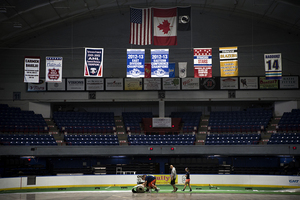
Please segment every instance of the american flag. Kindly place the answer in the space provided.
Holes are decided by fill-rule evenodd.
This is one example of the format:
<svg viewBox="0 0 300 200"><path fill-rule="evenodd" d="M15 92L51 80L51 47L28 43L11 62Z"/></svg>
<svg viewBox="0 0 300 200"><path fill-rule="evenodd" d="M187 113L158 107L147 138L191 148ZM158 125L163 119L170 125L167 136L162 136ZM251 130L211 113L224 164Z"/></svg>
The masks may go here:
<svg viewBox="0 0 300 200"><path fill-rule="evenodd" d="M151 8L140 9L134 8L130 8L130 44L139 45L151 45L152 43L152 17Z"/></svg>

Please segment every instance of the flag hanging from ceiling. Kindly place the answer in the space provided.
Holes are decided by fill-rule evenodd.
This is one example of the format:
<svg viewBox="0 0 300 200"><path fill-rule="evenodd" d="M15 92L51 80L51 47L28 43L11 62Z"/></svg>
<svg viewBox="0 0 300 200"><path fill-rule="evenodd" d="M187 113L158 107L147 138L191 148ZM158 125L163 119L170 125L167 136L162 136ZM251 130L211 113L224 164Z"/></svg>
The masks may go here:
<svg viewBox="0 0 300 200"><path fill-rule="evenodd" d="M63 58L61 57L46 57L46 82L62 82L62 64Z"/></svg>
<svg viewBox="0 0 300 200"><path fill-rule="evenodd" d="M154 45L168 46L173 45L177 45L177 8L162 9L158 8L153 8L153 19L154 39Z"/></svg>
<svg viewBox="0 0 300 200"><path fill-rule="evenodd" d="M197 78L211 78L212 76L212 48L194 48L194 77Z"/></svg>
<svg viewBox="0 0 300 200"><path fill-rule="evenodd" d="M225 77L238 76L238 51L237 53L238 47L236 46L234 47L220 47L219 50L220 65L221 77Z"/></svg>
<svg viewBox="0 0 300 200"><path fill-rule="evenodd" d="M102 77L103 75L103 55L104 49L102 48L85 48L85 57L84 76L91 77Z"/></svg>
<svg viewBox="0 0 300 200"><path fill-rule="evenodd" d="M169 49L151 49L151 77L169 77Z"/></svg>
<svg viewBox="0 0 300 200"><path fill-rule="evenodd" d="M138 77L144 77L144 72L145 54L145 49L127 49L127 77L137 78Z"/></svg>
<svg viewBox="0 0 300 200"><path fill-rule="evenodd" d="M175 63L169 63L169 78L175 78Z"/></svg>
<svg viewBox="0 0 300 200"><path fill-rule="evenodd" d="M181 31L187 31L191 30L191 8L190 6L188 7L177 7L178 21L178 30Z"/></svg>
<svg viewBox="0 0 300 200"><path fill-rule="evenodd" d="M281 53L275 53L271 54L264 54L265 70L266 75L266 79L281 79L282 75L282 66L281 57Z"/></svg>
<svg viewBox="0 0 300 200"><path fill-rule="evenodd" d="M151 45L152 43L152 17L151 8L145 8L141 9L135 8L130 8L130 44L139 45Z"/></svg>
<svg viewBox="0 0 300 200"><path fill-rule="evenodd" d="M144 78L151 78L151 63L145 63L145 70L144 68L145 73Z"/></svg>
<svg viewBox="0 0 300 200"><path fill-rule="evenodd" d="M40 79L39 81L40 64L40 57L25 57L24 62L24 83L39 83Z"/></svg>
<svg viewBox="0 0 300 200"><path fill-rule="evenodd" d="M179 73L179 77L181 78L185 78L187 74L187 62L178 62Z"/></svg>

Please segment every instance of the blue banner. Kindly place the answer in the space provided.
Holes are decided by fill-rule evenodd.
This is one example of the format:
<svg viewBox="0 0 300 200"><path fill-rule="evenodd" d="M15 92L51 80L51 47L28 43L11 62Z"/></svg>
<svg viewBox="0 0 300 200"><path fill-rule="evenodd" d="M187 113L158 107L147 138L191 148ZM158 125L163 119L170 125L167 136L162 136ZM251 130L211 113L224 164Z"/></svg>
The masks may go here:
<svg viewBox="0 0 300 200"><path fill-rule="evenodd" d="M144 77L144 73L145 55L145 49L127 49L127 77Z"/></svg>
<svg viewBox="0 0 300 200"><path fill-rule="evenodd" d="M175 63L169 63L169 78L175 78Z"/></svg>
<svg viewBox="0 0 300 200"><path fill-rule="evenodd" d="M169 49L151 49L151 77L169 77Z"/></svg>
<svg viewBox="0 0 300 200"><path fill-rule="evenodd" d="M85 63L84 72L84 76L95 77L102 77L103 75L103 53L104 49L102 48L85 48Z"/></svg>

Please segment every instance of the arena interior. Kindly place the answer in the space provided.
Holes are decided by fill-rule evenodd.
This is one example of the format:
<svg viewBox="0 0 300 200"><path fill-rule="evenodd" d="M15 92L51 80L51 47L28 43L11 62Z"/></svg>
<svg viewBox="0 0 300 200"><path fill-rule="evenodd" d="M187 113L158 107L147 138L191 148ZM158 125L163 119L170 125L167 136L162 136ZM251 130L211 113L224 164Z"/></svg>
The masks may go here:
<svg viewBox="0 0 300 200"><path fill-rule="evenodd" d="M296 0L102 0L43 0L35 1L5 0L0 3L0 199L46 199L53 195L53 200L70 197L76 199L95 199L102 195L102 199L198 199L202 196L207 199L226 198L249 199L264 198L253 193L255 187L283 189L280 193L264 195L266 199L282 199L280 195L288 193L290 199L297 199L300 192L300 93L299 88L300 58L300 2ZM177 45L166 46L158 45L140 45L130 44L131 26L130 28L131 8L173 8L191 7L189 19L190 30L176 31ZM145 49L145 63L151 63L151 49L169 49L169 63L175 63L174 78L130 78L127 72L127 49ZM194 48L211 48L212 77L196 78L194 67ZM238 54L238 71L235 76L223 77L219 55L222 47L236 47ZM137 175L155 174L163 190L156 194L131 194L131 188L137 184ZM102 48L102 77L87 76L85 69L85 48ZM282 75L276 79L266 79L265 54L281 54ZM62 58L61 82L47 82L46 58L50 56ZM24 58L40 58L38 83L25 83ZM178 176L177 184L179 188L178 193L171 193L173 187L169 185L170 164L176 168ZM181 192L185 179L185 167L190 168L193 193ZM180 78L179 62L187 62L185 77ZM222 187L243 187L243 192L233 189L222 189ZM232 197L233 193L244 193L239 196ZM119 84L117 89L108 84ZM46 190L44 196L37 190ZM116 189L105 192L110 186ZM151 85L151 79L155 81L156 86ZM155 124L160 118L162 125ZM214 194L221 190L219 197Z"/></svg>

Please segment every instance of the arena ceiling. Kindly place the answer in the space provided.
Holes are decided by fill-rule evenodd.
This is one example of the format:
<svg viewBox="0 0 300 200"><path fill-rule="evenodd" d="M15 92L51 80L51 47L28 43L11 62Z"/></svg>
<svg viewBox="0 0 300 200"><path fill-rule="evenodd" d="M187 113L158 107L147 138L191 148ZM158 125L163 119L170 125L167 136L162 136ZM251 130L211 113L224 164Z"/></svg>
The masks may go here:
<svg viewBox="0 0 300 200"><path fill-rule="evenodd" d="M276 26L280 27L290 32L298 34L300 31L300 0L0 0L0 46L4 47L21 40L23 40L33 35L37 35L54 26L59 25L65 25L74 20L80 20L86 18L93 18L97 16L112 13L117 13L122 14L129 12L129 6L138 7L161 7L184 6L191 5L193 9L202 13L214 11L219 12L223 12L228 15L243 15L255 19L256 22L264 21L276 24Z"/></svg>

